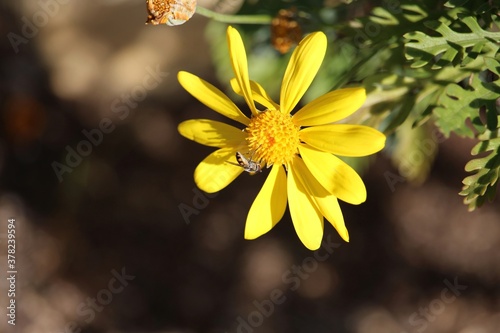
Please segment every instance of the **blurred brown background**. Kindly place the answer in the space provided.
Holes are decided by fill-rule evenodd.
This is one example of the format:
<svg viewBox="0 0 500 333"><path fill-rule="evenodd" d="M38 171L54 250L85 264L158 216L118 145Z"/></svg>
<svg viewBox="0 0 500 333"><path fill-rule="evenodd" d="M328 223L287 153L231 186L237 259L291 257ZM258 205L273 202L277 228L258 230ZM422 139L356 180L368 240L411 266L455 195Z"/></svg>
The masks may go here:
<svg viewBox="0 0 500 333"><path fill-rule="evenodd" d="M188 70L223 88L226 84L217 82L204 29L207 20L196 16L187 24L175 27L143 25L146 18L144 1L117 0L102 2L57 0L21 1L0 4L0 133L0 309L0 332L34 333L89 332L148 332L163 333L220 332L451 333L495 333L500 328L500 209L497 201L469 214L458 193L472 142L453 138L442 143L428 181L418 188L403 181L382 152L364 176L369 200L361 206L342 205L351 240L344 244L328 222L325 226L325 239L333 253L321 248L316 254L304 248L295 234L288 213L271 232L255 241L244 241L243 230L248 210L265 177L243 175L218 195L195 203L194 166L213 150L178 136L176 125L184 119L218 117L181 89L175 77L179 70ZM7 324L7 219L16 218L16 326ZM178 208L182 203L198 211L186 220ZM67 157L80 149L86 157ZM214 1L198 2L208 7L216 5Z"/></svg>

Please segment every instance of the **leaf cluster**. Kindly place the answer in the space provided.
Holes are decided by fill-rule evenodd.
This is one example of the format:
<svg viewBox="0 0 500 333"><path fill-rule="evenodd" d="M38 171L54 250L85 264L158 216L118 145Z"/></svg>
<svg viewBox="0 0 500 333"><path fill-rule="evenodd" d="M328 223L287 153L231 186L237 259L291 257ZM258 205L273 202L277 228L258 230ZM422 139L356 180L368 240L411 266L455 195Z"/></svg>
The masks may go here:
<svg viewBox="0 0 500 333"><path fill-rule="evenodd" d="M465 196L464 202L472 210L482 205L487 199L491 200L496 192L500 159L498 135L500 107L500 65L499 61L500 39L500 28L499 3L494 1L483 1L451 0L444 4L433 4L423 1L402 2L399 12L380 7L375 8L367 19L362 20L364 28L371 22L376 22L383 31L378 38L373 38L365 42L386 49L391 49L388 64L379 63L374 66L379 71L368 74L363 80L371 98L377 102L369 106L370 116L379 119L380 126L389 134L402 130L406 122L412 122L414 128L422 125L431 118L440 131L448 138L452 133L462 137L476 138L480 141L473 151L473 155L489 152L487 156L474 159L467 164L465 170L474 174L465 179L461 195ZM406 145L398 133L393 141L392 151L400 151L402 145ZM400 158L393 154L394 162L401 168ZM401 31L400 38L389 35L396 30ZM420 180L419 170L412 170ZM426 169L421 168L420 173L425 175ZM404 57L399 54L401 49Z"/></svg>

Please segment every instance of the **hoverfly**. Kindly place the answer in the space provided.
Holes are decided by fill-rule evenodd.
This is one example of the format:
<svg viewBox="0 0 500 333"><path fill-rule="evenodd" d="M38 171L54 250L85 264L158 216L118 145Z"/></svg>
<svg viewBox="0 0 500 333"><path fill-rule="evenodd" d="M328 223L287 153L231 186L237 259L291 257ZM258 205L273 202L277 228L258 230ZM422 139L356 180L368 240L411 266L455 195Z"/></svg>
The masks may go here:
<svg viewBox="0 0 500 333"><path fill-rule="evenodd" d="M253 161L251 156L248 160L242 153L236 151L236 159L238 163L238 164L230 162L226 162L228 163L242 167L246 172L250 173L250 175L253 175L257 173L262 172L262 168L259 162L255 161Z"/></svg>

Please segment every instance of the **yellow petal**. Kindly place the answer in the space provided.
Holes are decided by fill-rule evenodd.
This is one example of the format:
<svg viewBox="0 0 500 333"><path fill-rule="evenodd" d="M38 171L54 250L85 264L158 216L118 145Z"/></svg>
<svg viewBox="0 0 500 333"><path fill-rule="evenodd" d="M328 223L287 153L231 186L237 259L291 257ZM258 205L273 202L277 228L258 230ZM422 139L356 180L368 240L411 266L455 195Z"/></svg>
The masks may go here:
<svg viewBox="0 0 500 333"><path fill-rule="evenodd" d="M214 86L200 78L190 73L182 71L178 73L178 79L183 88L202 103L211 109L229 118L239 122L245 125L249 125L249 120L226 95Z"/></svg>
<svg viewBox="0 0 500 333"><path fill-rule="evenodd" d="M262 105L269 110L279 110L279 105L273 101L267 93L262 86L260 86L257 82L250 80L250 85L252 92L252 96L254 100L258 103ZM243 92L240 87L236 79L234 77L230 82L232 88L235 93L243 97Z"/></svg>
<svg viewBox="0 0 500 333"><path fill-rule="evenodd" d="M295 49L291 57L283 78L280 95L280 104L282 113L290 113L297 104L309 87L321 65L326 52L327 42L325 34L321 32L314 32L305 37Z"/></svg>
<svg viewBox="0 0 500 333"><path fill-rule="evenodd" d="M376 153L384 148L386 138L384 134L368 126L341 124L334 124L332 125L315 126L306 128L300 131L300 139L313 147L320 150L343 156L365 156Z"/></svg>
<svg viewBox="0 0 500 333"><path fill-rule="evenodd" d="M362 106L366 99L366 93L364 88L347 88L343 89L337 90L328 93L312 101L296 112L293 116L295 123L301 126L312 126L328 124L338 121L352 114Z"/></svg>
<svg viewBox="0 0 500 333"><path fill-rule="evenodd" d="M326 197L319 197L315 198L318 206L321 212L325 218L329 221L339 234L344 241L349 242L349 236L347 228L346 228L342 212L336 196L330 195Z"/></svg>
<svg viewBox="0 0 500 333"><path fill-rule="evenodd" d="M289 207L291 216L295 230L299 238L306 247L311 250L315 250L320 247L323 236L323 217L302 184L298 178L297 171L295 168L293 160L288 169L288 177L287 187Z"/></svg>
<svg viewBox="0 0 500 333"><path fill-rule="evenodd" d="M263 186L253 203L250 209L245 226L245 239L254 239L270 231L281 219L286 209L287 200L286 181L286 175L282 166L274 165Z"/></svg>
<svg viewBox="0 0 500 333"><path fill-rule="evenodd" d="M233 148L222 148L210 154L199 164L195 170L194 175L195 182L200 189L208 193L212 193L217 192L229 185L235 178L243 172L243 168L226 162L229 161L235 161L235 157L236 150Z"/></svg>
<svg viewBox="0 0 500 333"><path fill-rule="evenodd" d="M347 242L349 241L349 237L347 229L345 225L343 215L336 197L329 193L325 189L312 174L301 159L297 159L294 164L297 174L300 178L300 180L321 213L334 227L342 238Z"/></svg>
<svg viewBox="0 0 500 333"><path fill-rule="evenodd" d="M229 26L227 30L227 39L229 50L232 67L237 81L242 90L243 95L247 103L251 110L252 114L256 115L257 111L252 96L249 80L248 67L246 54L243 42L239 33L237 30L230 26Z"/></svg>
<svg viewBox="0 0 500 333"><path fill-rule="evenodd" d="M334 155L316 150L305 145L299 145L299 151L307 167L322 186L330 193L342 200L352 204L360 204L366 200L366 189L362 180L358 174L351 167Z"/></svg>
<svg viewBox="0 0 500 333"><path fill-rule="evenodd" d="M178 130L180 134L189 139L201 144L220 148L229 147L237 147L247 142L245 140L246 135L243 131L230 125L224 123L206 119L194 119L192 120L188 120L183 122L178 125Z"/></svg>

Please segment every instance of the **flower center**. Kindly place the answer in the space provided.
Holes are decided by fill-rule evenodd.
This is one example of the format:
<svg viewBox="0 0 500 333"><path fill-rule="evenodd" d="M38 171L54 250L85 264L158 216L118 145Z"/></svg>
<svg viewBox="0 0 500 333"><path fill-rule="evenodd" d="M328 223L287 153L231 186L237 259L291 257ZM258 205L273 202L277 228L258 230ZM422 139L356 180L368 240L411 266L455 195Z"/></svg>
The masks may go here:
<svg viewBox="0 0 500 333"><path fill-rule="evenodd" d="M253 155L253 160L260 161L262 165L286 164L291 161L294 155L298 153L297 149L300 142L299 135L299 131L300 127L294 124L289 113L285 114L277 110L266 110L251 118L250 123L246 129L248 135L247 139L250 150Z"/></svg>

